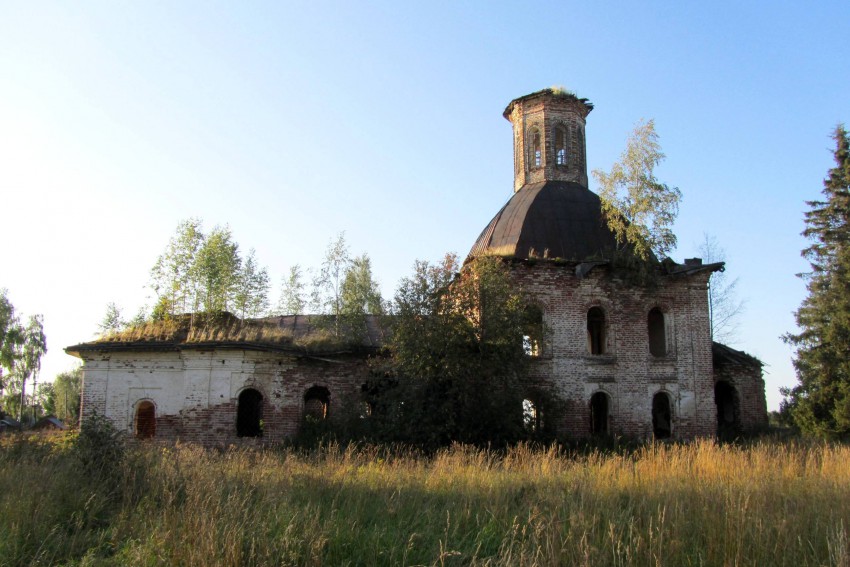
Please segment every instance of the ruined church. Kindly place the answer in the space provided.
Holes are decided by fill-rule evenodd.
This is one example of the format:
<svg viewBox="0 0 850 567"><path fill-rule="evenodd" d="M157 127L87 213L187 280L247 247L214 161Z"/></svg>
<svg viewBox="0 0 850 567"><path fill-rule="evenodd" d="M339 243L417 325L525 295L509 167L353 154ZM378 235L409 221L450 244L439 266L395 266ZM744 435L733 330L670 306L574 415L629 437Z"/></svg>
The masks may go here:
<svg viewBox="0 0 850 567"><path fill-rule="evenodd" d="M545 416L559 435L574 438L607 434L641 438L678 439L744 433L766 427L767 417L761 363L750 355L711 341L708 294L710 274L724 268L723 263L705 264L699 259L687 259L681 264L667 260L656 265L654 286L637 283L616 266L616 238L603 221L599 197L588 189L585 128L592 104L569 93L546 89L512 100L504 112L513 129L514 163L513 195L486 226L470 250L466 264L486 255L499 257L509 264L512 278L534 303L529 306L543 332L525 337L525 351L530 360L530 385L553 393L564 402L559 415ZM310 332L310 316L284 316L255 321L258 333L198 334L178 320L170 331L158 336L107 338L66 348L66 352L83 360L83 418L96 413L110 419L118 428L136 436L226 444L250 437L273 443L295 436L307 417L324 419L345 408L361 407L371 370L366 358L380 350L383 334L377 322L369 319L360 349L302 349L295 339ZM541 416L531 391L522 408L531 425Z"/></svg>

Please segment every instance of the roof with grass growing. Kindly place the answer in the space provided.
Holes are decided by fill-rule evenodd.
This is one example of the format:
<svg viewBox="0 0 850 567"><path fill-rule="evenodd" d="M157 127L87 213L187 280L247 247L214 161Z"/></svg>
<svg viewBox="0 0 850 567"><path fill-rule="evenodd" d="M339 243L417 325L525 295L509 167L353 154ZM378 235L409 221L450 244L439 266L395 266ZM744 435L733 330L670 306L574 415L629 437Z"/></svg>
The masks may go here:
<svg viewBox="0 0 850 567"><path fill-rule="evenodd" d="M221 348L274 351L302 355L367 354L376 352L382 346L385 333L379 316L366 316L356 324L344 325L340 337L336 335L332 317L323 315L292 315L242 320L228 312L213 314L186 314L148 322L105 335L93 341L67 347L66 352L77 357L86 352L119 351L152 351Z"/></svg>

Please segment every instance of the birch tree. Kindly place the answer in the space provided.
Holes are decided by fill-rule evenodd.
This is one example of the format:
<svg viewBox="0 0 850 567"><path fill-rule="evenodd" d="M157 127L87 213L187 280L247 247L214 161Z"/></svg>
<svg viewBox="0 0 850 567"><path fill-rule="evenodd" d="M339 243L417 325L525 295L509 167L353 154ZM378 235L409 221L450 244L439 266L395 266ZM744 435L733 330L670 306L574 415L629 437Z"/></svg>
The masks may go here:
<svg viewBox="0 0 850 567"><path fill-rule="evenodd" d="M627 142L627 147L608 173L596 169L592 173L598 183L603 215L609 228L614 232L619 245L630 247L638 257L648 261L654 255L658 260L665 257L675 248L677 240L671 228L677 216L681 194L679 189L659 182L654 173L655 169L665 158L659 143L653 120L639 122Z"/></svg>

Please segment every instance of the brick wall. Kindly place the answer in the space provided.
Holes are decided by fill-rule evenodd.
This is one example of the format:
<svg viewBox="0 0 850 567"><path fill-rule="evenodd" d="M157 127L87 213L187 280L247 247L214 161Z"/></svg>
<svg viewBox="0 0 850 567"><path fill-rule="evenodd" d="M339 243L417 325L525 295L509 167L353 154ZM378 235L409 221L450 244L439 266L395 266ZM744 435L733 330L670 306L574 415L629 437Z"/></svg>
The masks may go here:
<svg viewBox="0 0 850 567"><path fill-rule="evenodd" d="M596 268L583 278L576 277L574 266L542 261L513 264L513 275L519 286L542 308L547 334L543 356L533 362L532 379L537 384L548 384L566 403L565 413L557 422L562 433L575 437L590 435L590 397L597 392L606 392L609 401L610 433L648 438L653 435L652 398L659 393L667 394L672 405L673 437L688 438L714 434L716 416L706 288L707 273L680 278L665 277L659 286L652 288L636 286L613 277L605 267ZM587 312L597 306L603 309L606 317L604 354L590 355L587 337ZM664 315L667 354L659 358L649 352L648 313L657 306Z"/></svg>
<svg viewBox="0 0 850 567"><path fill-rule="evenodd" d="M724 359L720 357L715 357L715 383L726 382L733 388L734 419L737 430L742 433L750 433L757 432L766 428L768 424L767 411L761 365L757 360L742 353L737 353L744 356L733 359Z"/></svg>
<svg viewBox="0 0 850 567"><path fill-rule="evenodd" d="M177 352L113 352L87 353L84 358L83 418L96 412L107 417L121 430L133 434L136 407L143 401L152 401L156 408L157 438L191 440L210 445L224 445L238 442L236 420L239 396L246 388L254 389L262 395L263 442L276 442L296 434L302 422L305 391L314 386L322 386L330 392L329 414L333 415L344 407L355 407L359 402L360 385L367 381L369 371L364 358L344 357L332 361L246 350L185 350Z"/></svg>

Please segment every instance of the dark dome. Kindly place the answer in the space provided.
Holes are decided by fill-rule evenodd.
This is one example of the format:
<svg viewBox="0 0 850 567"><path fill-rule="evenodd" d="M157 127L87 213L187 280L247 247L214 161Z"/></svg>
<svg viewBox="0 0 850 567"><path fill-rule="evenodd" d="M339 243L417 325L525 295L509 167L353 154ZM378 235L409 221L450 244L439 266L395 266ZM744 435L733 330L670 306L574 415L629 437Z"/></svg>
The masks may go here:
<svg viewBox="0 0 850 567"><path fill-rule="evenodd" d="M616 247L615 236L605 224L601 215L601 203L598 196L579 183L560 181L548 181L526 185L516 192L485 228L470 251L469 259L484 255L492 255L525 259L531 257L532 250L534 257L558 258L570 261L609 258Z"/></svg>

